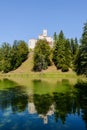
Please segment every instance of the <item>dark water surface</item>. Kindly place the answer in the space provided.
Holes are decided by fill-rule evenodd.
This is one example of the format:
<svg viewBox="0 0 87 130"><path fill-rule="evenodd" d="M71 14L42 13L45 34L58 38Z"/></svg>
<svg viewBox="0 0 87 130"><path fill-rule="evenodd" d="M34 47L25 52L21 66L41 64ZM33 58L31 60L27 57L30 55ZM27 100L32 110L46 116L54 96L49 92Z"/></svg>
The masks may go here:
<svg viewBox="0 0 87 130"><path fill-rule="evenodd" d="M0 130L87 130L87 83L80 82L73 86L69 84L68 80L62 80L62 82L57 82L53 87L51 83L40 80L32 80L32 86L29 86L29 88L25 86L20 86L16 83L12 81L5 79L4 80L0 80Z"/></svg>

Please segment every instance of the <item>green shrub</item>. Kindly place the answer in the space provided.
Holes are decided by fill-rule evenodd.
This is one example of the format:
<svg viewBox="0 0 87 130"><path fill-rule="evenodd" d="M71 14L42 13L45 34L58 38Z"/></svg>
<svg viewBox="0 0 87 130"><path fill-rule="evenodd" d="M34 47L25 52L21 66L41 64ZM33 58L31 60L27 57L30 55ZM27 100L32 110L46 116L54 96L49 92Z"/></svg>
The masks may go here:
<svg viewBox="0 0 87 130"><path fill-rule="evenodd" d="M68 72L69 70L68 66L67 65L63 65L61 71L64 72Z"/></svg>

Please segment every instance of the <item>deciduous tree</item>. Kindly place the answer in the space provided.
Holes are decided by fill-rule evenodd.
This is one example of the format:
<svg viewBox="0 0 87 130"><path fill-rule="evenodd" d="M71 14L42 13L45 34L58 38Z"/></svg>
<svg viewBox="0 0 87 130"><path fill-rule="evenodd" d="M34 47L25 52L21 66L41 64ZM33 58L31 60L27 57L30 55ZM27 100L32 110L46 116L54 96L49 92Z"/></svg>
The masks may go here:
<svg viewBox="0 0 87 130"><path fill-rule="evenodd" d="M51 54L51 50L49 44L46 40L38 40L35 47L34 52L34 65L33 69L36 71L40 71L44 69L47 69L50 64L51 66L51 59L50 58Z"/></svg>

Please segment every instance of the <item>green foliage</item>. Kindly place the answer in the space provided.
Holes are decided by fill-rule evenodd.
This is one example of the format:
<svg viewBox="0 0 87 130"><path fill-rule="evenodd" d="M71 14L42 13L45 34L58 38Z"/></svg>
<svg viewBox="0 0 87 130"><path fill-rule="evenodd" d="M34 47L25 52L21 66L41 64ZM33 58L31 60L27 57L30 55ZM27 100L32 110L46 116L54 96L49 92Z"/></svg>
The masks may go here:
<svg viewBox="0 0 87 130"><path fill-rule="evenodd" d="M54 42L58 41L57 40L57 35L55 31L54 36Z"/></svg>
<svg viewBox="0 0 87 130"><path fill-rule="evenodd" d="M81 40L82 46L83 44L86 45L87 43L87 21L84 25L83 30L83 32Z"/></svg>
<svg viewBox="0 0 87 130"><path fill-rule="evenodd" d="M0 54L1 54L0 58L1 56L0 64L0 68L1 66L0 70L6 73L7 72L11 70L11 55L10 57L11 50L11 46L7 43L3 43L1 50L0 48L1 52Z"/></svg>
<svg viewBox="0 0 87 130"><path fill-rule="evenodd" d="M62 72L66 72L70 70L69 69L67 65L63 65L62 68Z"/></svg>
<svg viewBox="0 0 87 130"><path fill-rule="evenodd" d="M51 64L51 57L50 59L51 54L51 50L49 45L47 41L45 40L38 40L35 47L34 52L34 68L33 66L34 71L41 71L43 69L47 69L49 65L50 67Z"/></svg>
<svg viewBox="0 0 87 130"><path fill-rule="evenodd" d="M67 66L67 68L71 67L72 60L72 56L70 43L69 39L66 39L65 42L65 56L64 54L65 58L65 66Z"/></svg>
<svg viewBox="0 0 87 130"><path fill-rule="evenodd" d="M20 66L22 62L23 62L27 59L28 55L28 49L27 44L23 41L16 41L15 39L12 49L12 55L13 59L12 57L12 63L13 69L15 69Z"/></svg>
<svg viewBox="0 0 87 130"><path fill-rule="evenodd" d="M57 68L57 69L61 69L65 67L62 66L67 66L69 69L71 62L71 54L70 43L68 39L65 39L63 32L62 30L57 37L56 35L57 38L54 38L54 41L55 45L54 43L53 54L53 61L55 65Z"/></svg>
<svg viewBox="0 0 87 130"><path fill-rule="evenodd" d="M23 41L19 41L18 47L18 51L22 62L26 60L28 55L28 48L27 44Z"/></svg>
<svg viewBox="0 0 87 130"><path fill-rule="evenodd" d="M7 73L8 72L15 69L20 66L22 62L26 60L28 55L28 48L25 42L23 41L16 41L15 39L13 46L9 46L11 45L7 43L3 43L0 49L0 71Z"/></svg>
<svg viewBox="0 0 87 130"><path fill-rule="evenodd" d="M75 38L75 41L72 37L70 41L71 48L72 60L73 63L77 54L78 50L79 47L77 38Z"/></svg>
<svg viewBox="0 0 87 130"><path fill-rule="evenodd" d="M63 60L64 54L64 36L62 30L56 40L55 42L54 40L55 46L54 44L53 58L54 64L56 65L57 69L62 67L62 65L64 58Z"/></svg>
<svg viewBox="0 0 87 130"><path fill-rule="evenodd" d="M83 74L87 76L87 23L84 24L83 32L81 40L81 44L78 51L77 55L74 62L74 69L78 75L82 75Z"/></svg>

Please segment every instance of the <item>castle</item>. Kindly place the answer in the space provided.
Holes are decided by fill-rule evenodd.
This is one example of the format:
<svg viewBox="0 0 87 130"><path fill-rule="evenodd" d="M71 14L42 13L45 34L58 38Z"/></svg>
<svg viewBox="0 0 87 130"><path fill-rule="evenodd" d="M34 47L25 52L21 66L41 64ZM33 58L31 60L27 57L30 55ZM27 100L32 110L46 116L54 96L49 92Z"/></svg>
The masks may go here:
<svg viewBox="0 0 87 130"><path fill-rule="evenodd" d="M53 48L53 38L48 36L47 35L47 30L43 30L43 33L37 37L39 38L37 39L31 39L28 41L28 45L30 49L34 49L35 46L37 42L37 40L41 40L46 39L48 42L51 48L52 46Z"/></svg>

